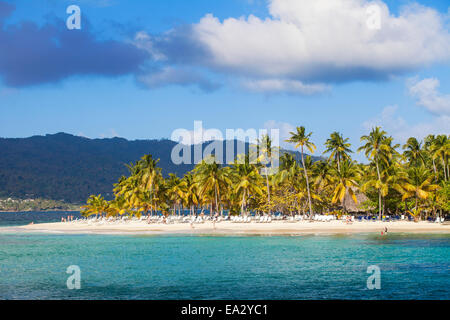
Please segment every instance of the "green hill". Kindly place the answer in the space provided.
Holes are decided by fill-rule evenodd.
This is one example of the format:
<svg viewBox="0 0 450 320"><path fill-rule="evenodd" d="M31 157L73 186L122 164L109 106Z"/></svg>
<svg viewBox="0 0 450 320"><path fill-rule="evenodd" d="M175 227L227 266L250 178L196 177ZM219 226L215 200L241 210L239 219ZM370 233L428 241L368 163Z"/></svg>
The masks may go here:
<svg viewBox="0 0 450 320"><path fill-rule="evenodd" d="M157 140L138 140L130 141L122 138L90 139L63 133L42 136L35 136L27 138L0 138L0 197L31 198L38 198L58 200L73 203L83 202L91 194L103 194L106 198L110 198L112 194L112 186L120 176L127 174L127 169L125 164L136 161L145 154L152 154L155 159L160 159L159 165L163 170L163 174L174 173L181 176L186 172L193 169L193 165L174 165L170 159L172 149L177 143L167 139ZM209 144L205 143L203 147Z"/></svg>

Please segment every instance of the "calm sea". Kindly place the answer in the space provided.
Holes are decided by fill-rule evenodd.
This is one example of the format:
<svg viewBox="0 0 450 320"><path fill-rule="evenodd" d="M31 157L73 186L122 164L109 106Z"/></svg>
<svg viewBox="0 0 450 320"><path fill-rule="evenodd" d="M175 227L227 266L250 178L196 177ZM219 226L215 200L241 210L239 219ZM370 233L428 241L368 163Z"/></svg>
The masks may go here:
<svg viewBox="0 0 450 320"><path fill-rule="evenodd" d="M160 236L35 234L6 231L0 229L0 299L7 299L450 299L450 235L428 235L390 234L386 237L368 234L346 235L260 236L230 236L194 235ZM0 213L1 226L21 225L31 222L60 221L61 216L68 213ZM66 274L67 266L75 265L80 268L81 290L68 290L66 283L70 274ZM373 265L379 267L381 288L372 290L367 289L368 267Z"/></svg>

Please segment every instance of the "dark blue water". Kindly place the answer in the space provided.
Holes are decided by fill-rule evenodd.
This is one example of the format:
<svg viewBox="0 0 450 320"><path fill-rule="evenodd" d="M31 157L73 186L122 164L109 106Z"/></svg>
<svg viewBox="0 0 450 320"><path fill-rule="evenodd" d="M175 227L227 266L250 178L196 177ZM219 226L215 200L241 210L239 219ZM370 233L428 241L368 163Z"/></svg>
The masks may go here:
<svg viewBox="0 0 450 320"><path fill-rule="evenodd" d="M183 236L76 235L12 233L3 229L0 233L0 298L5 299L450 299L450 235L428 235L390 234L386 237L371 234L316 236ZM81 290L69 290L65 282L70 275L65 272L69 265L78 265L81 271ZM370 264L378 266L381 271L381 290L371 290L367 289L367 268Z"/></svg>
<svg viewBox="0 0 450 320"><path fill-rule="evenodd" d="M14 226L25 225L31 223L38 223L61 222L61 217L67 218L68 215L72 215L76 218L80 218L81 214L78 212L50 211L52 212L0 212L0 226Z"/></svg>

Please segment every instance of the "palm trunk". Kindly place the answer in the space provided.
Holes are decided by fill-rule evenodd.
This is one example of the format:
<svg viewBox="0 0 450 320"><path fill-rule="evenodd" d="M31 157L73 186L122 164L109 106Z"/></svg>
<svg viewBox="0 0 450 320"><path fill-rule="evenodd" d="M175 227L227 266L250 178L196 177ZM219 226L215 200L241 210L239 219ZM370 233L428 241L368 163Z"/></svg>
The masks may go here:
<svg viewBox="0 0 450 320"><path fill-rule="evenodd" d="M218 198L217 185L215 185L215 208L214 208L216 212L218 209Z"/></svg>
<svg viewBox="0 0 450 320"><path fill-rule="evenodd" d="M381 189L378 190L379 196L379 220L383 219L382 218L382 204ZM377 171L378 179L381 185L381 177L379 168L378 161L379 160L375 159Z"/></svg>
<svg viewBox="0 0 450 320"><path fill-rule="evenodd" d="M438 177L437 172L435 161L436 160L432 159L433 167L434 172L436 181L438 181Z"/></svg>
<svg viewBox="0 0 450 320"><path fill-rule="evenodd" d="M245 195L245 188L244 190L241 204L241 215L245 214L244 213L244 209Z"/></svg>
<svg viewBox="0 0 450 320"><path fill-rule="evenodd" d="M338 155L337 161L338 169L339 174L340 172L340 158Z"/></svg>
<svg viewBox="0 0 450 320"><path fill-rule="evenodd" d="M266 170L266 183L268 195L268 198L269 214L271 213L270 204L270 189L268 175L267 168Z"/></svg>
<svg viewBox="0 0 450 320"><path fill-rule="evenodd" d="M415 215L417 215L418 200L417 195L415 197Z"/></svg>
<svg viewBox="0 0 450 320"><path fill-rule="evenodd" d="M310 218L314 217L313 216L312 206L311 202L311 198L309 186L309 181L307 172L304 161L303 149L303 145L301 148L301 155L302 163L306 180L307 188L308 198L310 213Z"/></svg>
<svg viewBox="0 0 450 320"><path fill-rule="evenodd" d="M444 159L442 159L443 168L444 174L444 180L447 181L447 176L446 165Z"/></svg>

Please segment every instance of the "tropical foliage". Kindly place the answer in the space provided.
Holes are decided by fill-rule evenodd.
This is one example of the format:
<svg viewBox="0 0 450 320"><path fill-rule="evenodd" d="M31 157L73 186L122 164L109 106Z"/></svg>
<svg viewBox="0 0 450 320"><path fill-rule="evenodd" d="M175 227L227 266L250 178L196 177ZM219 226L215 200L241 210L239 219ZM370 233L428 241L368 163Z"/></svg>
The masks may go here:
<svg viewBox="0 0 450 320"><path fill-rule="evenodd" d="M197 164L194 169L182 177L172 174L164 178L157 161L148 154L135 163L128 165L129 175L121 177L114 187L115 198L108 202L100 195L90 197L83 211L84 215L106 215L110 216L152 214L161 213L166 215L188 213L192 215L206 212L219 215L225 212L234 215L263 214L275 212L287 215L302 214L312 216L316 213L323 214L348 211L349 200L358 211L376 214L380 217L389 214L407 213L418 219L441 215L450 211L449 163L450 141L447 135L427 136L423 142L411 137L401 149L388 134L379 127L373 128L369 134L361 137L362 146L358 147L358 152L363 152L367 159L367 163L358 163L352 159L351 144L339 132L333 132L325 143L324 156L317 162L304 152L314 153L316 146L312 141L312 133L299 126L287 141L300 151L301 163L290 153L281 153L278 171L269 170L259 156L253 164L251 154L239 155L233 164L228 166L220 165L213 156ZM261 151L270 156L274 149L270 137L264 136L258 143L256 150ZM362 194L365 202L358 201Z"/></svg>

